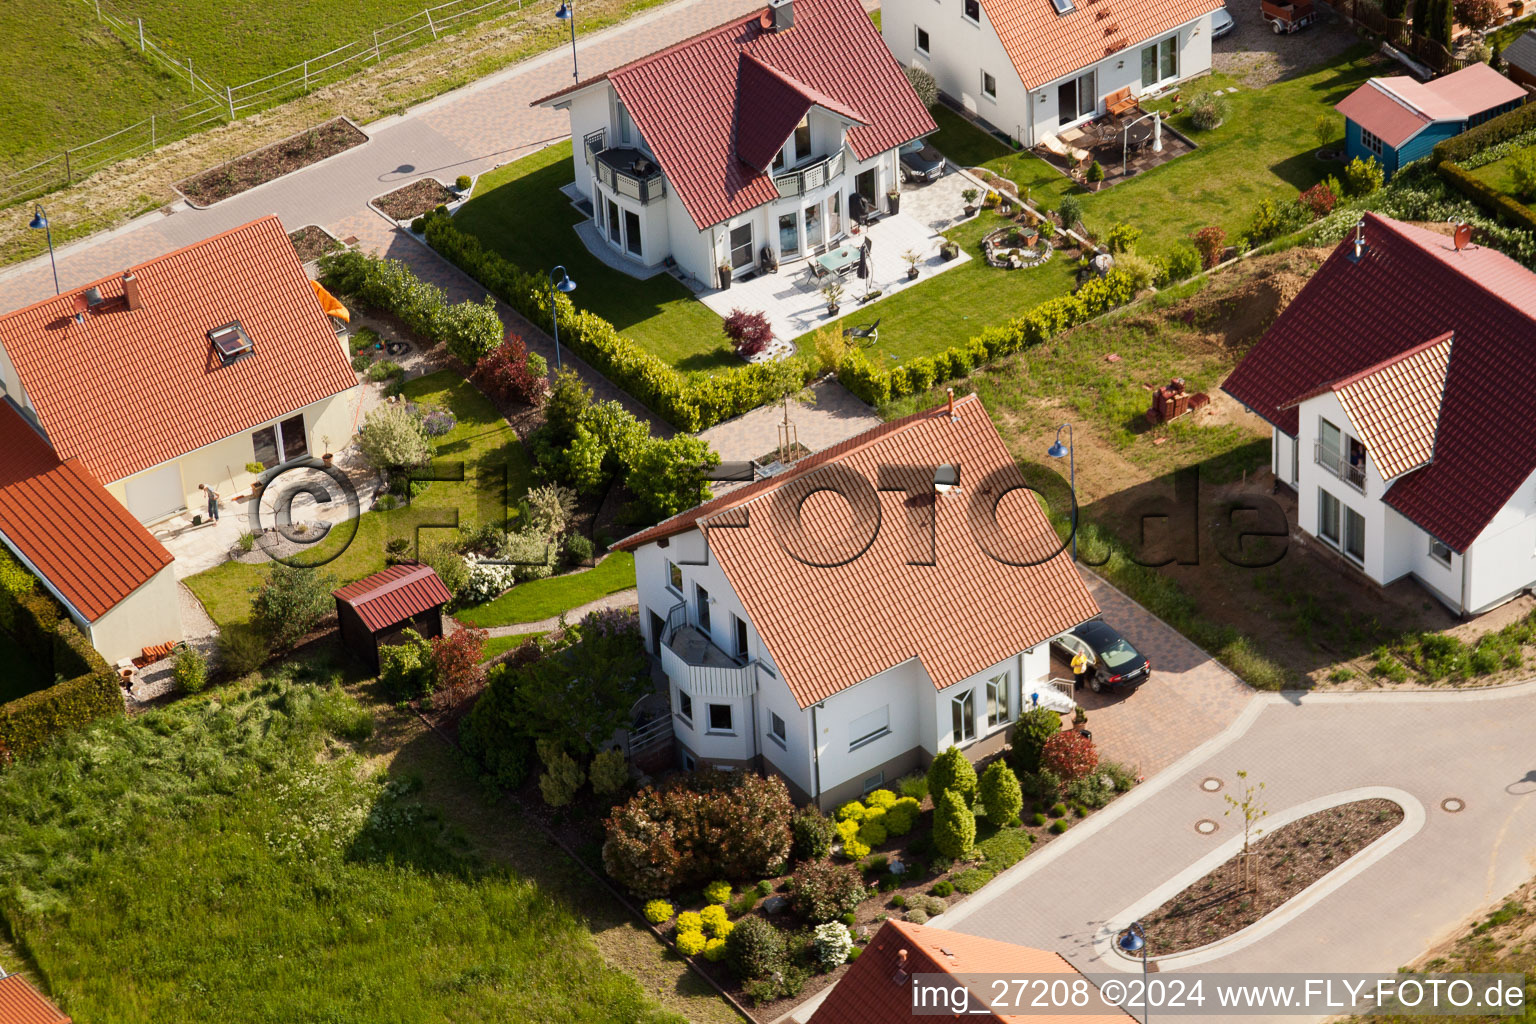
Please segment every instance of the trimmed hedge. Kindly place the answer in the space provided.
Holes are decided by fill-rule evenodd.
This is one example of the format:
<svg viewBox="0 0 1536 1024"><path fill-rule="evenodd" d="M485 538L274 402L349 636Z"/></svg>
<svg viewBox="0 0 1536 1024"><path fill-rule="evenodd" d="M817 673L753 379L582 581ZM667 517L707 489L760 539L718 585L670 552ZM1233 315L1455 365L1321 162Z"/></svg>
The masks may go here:
<svg viewBox="0 0 1536 1024"><path fill-rule="evenodd" d="M1528 207L1476 177L1454 162L1447 161L1439 164L1436 170L1446 182L1483 208L1501 217L1513 226L1536 233L1536 215ZM1519 109L1536 109L1535 105Z"/></svg>
<svg viewBox="0 0 1536 1024"><path fill-rule="evenodd" d="M591 312L577 309L566 296L558 296L555 307L561 341L599 372L681 430L694 432L754 409L803 386L813 376L813 361L800 357L743 366L723 372L683 374L630 339L621 336L612 324ZM459 230L446 215L428 215L425 231L427 244L544 331L553 329L547 282L541 275L525 270L499 254L485 250L478 239Z"/></svg>
<svg viewBox="0 0 1536 1024"><path fill-rule="evenodd" d="M1439 143L1433 149L1433 162L1438 165L1460 162L1488 147L1536 128L1536 103L1528 103L1498 116Z"/></svg>
<svg viewBox="0 0 1536 1024"><path fill-rule="evenodd" d="M78 728L98 718L124 712L117 675L74 624L65 617L62 607L44 591L34 591L16 596L13 608L13 634L27 656L50 669L54 678L65 677L63 681L0 706L0 751L15 757L28 755L42 748L57 733Z"/></svg>
<svg viewBox="0 0 1536 1024"><path fill-rule="evenodd" d="M27 656L38 664L51 667L53 663L55 644L54 636L60 623L64 618L63 608L49 595L39 589L18 596L15 601L11 632Z"/></svg>
<svg viewBox="0 0 1536 1024"><path fill-rule="evenodd" d="M1129 303L1136 293L1131 275L1119 270L1085 283L1076 293L1049 299L1002 325L987 327L962 346L954 346L931 357L917 357L889 371L875 368L861 349L850 349L838 374L841 383L868 404L879 407L896 398L922 392L938 384L968 374L975 366L1045 342L1060 332L1094 318L1115 307Z"/></svg>

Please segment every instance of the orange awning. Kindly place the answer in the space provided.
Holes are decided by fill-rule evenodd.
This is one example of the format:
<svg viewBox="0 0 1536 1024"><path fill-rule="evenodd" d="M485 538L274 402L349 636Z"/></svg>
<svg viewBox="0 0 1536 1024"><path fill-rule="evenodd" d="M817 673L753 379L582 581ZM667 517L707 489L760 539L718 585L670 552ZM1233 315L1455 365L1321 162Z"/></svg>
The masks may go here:
<svg viewBox="0 0 1536 1024"><path fill-rule="evenodd" d="M312 280L311 283L316 297L325 313L330 316L350 324L350 315L348 310L333 296L324 287L319 281Z"/></svg>

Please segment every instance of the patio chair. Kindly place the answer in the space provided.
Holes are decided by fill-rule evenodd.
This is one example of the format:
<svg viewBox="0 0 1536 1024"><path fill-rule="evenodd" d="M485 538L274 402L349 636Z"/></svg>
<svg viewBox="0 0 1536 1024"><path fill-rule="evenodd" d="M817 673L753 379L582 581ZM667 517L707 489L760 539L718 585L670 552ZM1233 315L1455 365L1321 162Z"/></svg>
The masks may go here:
<svg viewBox="0 0 1536 1024"><path fill-rule="evenodd" d="M878 330L881 320L878 319L872 323L854 326L843 331L843 336L852 340L863 346L871 345L878 341Z"/></svg>
<svg viewBox="0 0 1536 1024"><path fill-rule="evenodd" d="M1041 144L1046 150L1069 164L1069 173L1082 173L1091 159L1091 153L1087 150L1070 145L1055 135L1047 135L1041 138Z"/></svg>

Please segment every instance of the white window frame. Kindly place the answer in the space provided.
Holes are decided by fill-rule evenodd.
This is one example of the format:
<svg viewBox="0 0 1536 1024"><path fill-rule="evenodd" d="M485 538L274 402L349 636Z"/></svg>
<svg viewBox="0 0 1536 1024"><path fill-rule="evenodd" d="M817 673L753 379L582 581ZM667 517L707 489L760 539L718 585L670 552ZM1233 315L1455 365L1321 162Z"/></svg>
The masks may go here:
<svg viewBox="0 0 1536 1024"><path fill-rule="evenodd" d="M962 0L961 7L962 21L973 25L980 26L980 21L981 5L979 0ZM976 11L976 16L972 17L967 11L967 4L974 4Z"/></svg>
<svg viewBox="0 0 1536 1024"><path fill-rule="evenodd" d="M707 735L736 736L734 725L734 708L732 704L707 703L706 708L706 716L705 731ZM717 708L725 710L730 721L727 727L715 727L713 713Z"/></svg>
<svg viewBox="0 0 1536 1024"><path fill-rule="evenodd" d="M981 68L981 93L983 97L995 102L997 98L997 80L992 74ZM991 87L989 92L988 85L989 79L991 83Z"/></svg>
<svg viewBox="0 0 1536 1024"><path fill-rule="evenodd" d="M669 559L664 559L666 569L665 574L665 588L680 598L683 598L683 589L684 579L680 565ZM677 581L674 585L674 575Z"/></svg>
<svg viewBox="0 0 1536 1024"><path fill-rule="evenodd" d="M976 736L975 691L973 689L951 699L952 724L952 743L957 746L974 741ZM953 727L958 712L963 728L957 732Z"/></svg>
<svg viewBox="0 0 1536 1024"><path fill-rule="evenodd" d="M1363 147L1369 152L1379 157L1383 156L1384 143L1382 139L1371 132L1361 127L1361 142Z"/></svg>
<svg viewBox="0 0 1536 1024"><path fill-rule="evenodd" d="M916 53L921 56L926 57L931 56L931 37L927 30L920 26L914 25L914 48ZM927 38L929 45L924 47L923 42L923 38Z"/></svg>
<svg viewBox="0 0 1536 1024"><path fill-rule="evenodd" d="M692 699L691 695L679 687L677 691L678 697L677 714L689 728L693 729L692 704Z"/></svg>
<svg viewBox="0 0 1536 1024"><path fill-rule="evenodd" d="M1452 552L1450 547L1434 537L1429 537L1428 542L1428 553L1432 559L1448 568L1452 562Z"/></svg>
<svg viewBox="0 0 1536 1024"><path fill-rule="evenodd" d="M787 750L787 725L784 719L775 712L770 710L769 714L768 733L769 738L782 748Z"/></svg>
<svg viewBox="0 0 1536 1024"><path fill-rule="evenodd" d="M849 722L849 751L851 752L876 741L890 734L890 707L888 703Z"/></svg>
<svg viewBox="0 0 1536 1024"><path fill-rule="evenodd" d="M992 678L986 683L987 703L987 720L989 728L996 728L1007 724L1011 721L1009 696L1010 692L1010 676L1006 673Z"/></svg>
<svg viewBox="0 0 1536 1024"><path fill-rule="evenodd" d="M1342 512L1343 504L1335 495L1320 487L1318 491L1317 530L1316 535L1326 543L1338 549L1342 547ZM1328 532L1329 519L1325 514L1325 510L1331 501L1334 513L1331 522L1333 532L1331 537Z"/></svg>

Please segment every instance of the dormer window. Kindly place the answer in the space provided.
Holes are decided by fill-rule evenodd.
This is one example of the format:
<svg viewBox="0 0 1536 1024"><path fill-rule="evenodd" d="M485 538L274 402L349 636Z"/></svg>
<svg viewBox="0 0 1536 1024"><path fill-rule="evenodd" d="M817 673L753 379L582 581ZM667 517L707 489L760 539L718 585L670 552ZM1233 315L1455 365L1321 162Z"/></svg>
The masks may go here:
<svg viewBox="0 0 1536 1024"><path fill-rule="evenodd" d="M220 357L222 363L228 365L243 355L253 352L255 346L239 321L233 321L208 332L208 338Z"/></svg>

